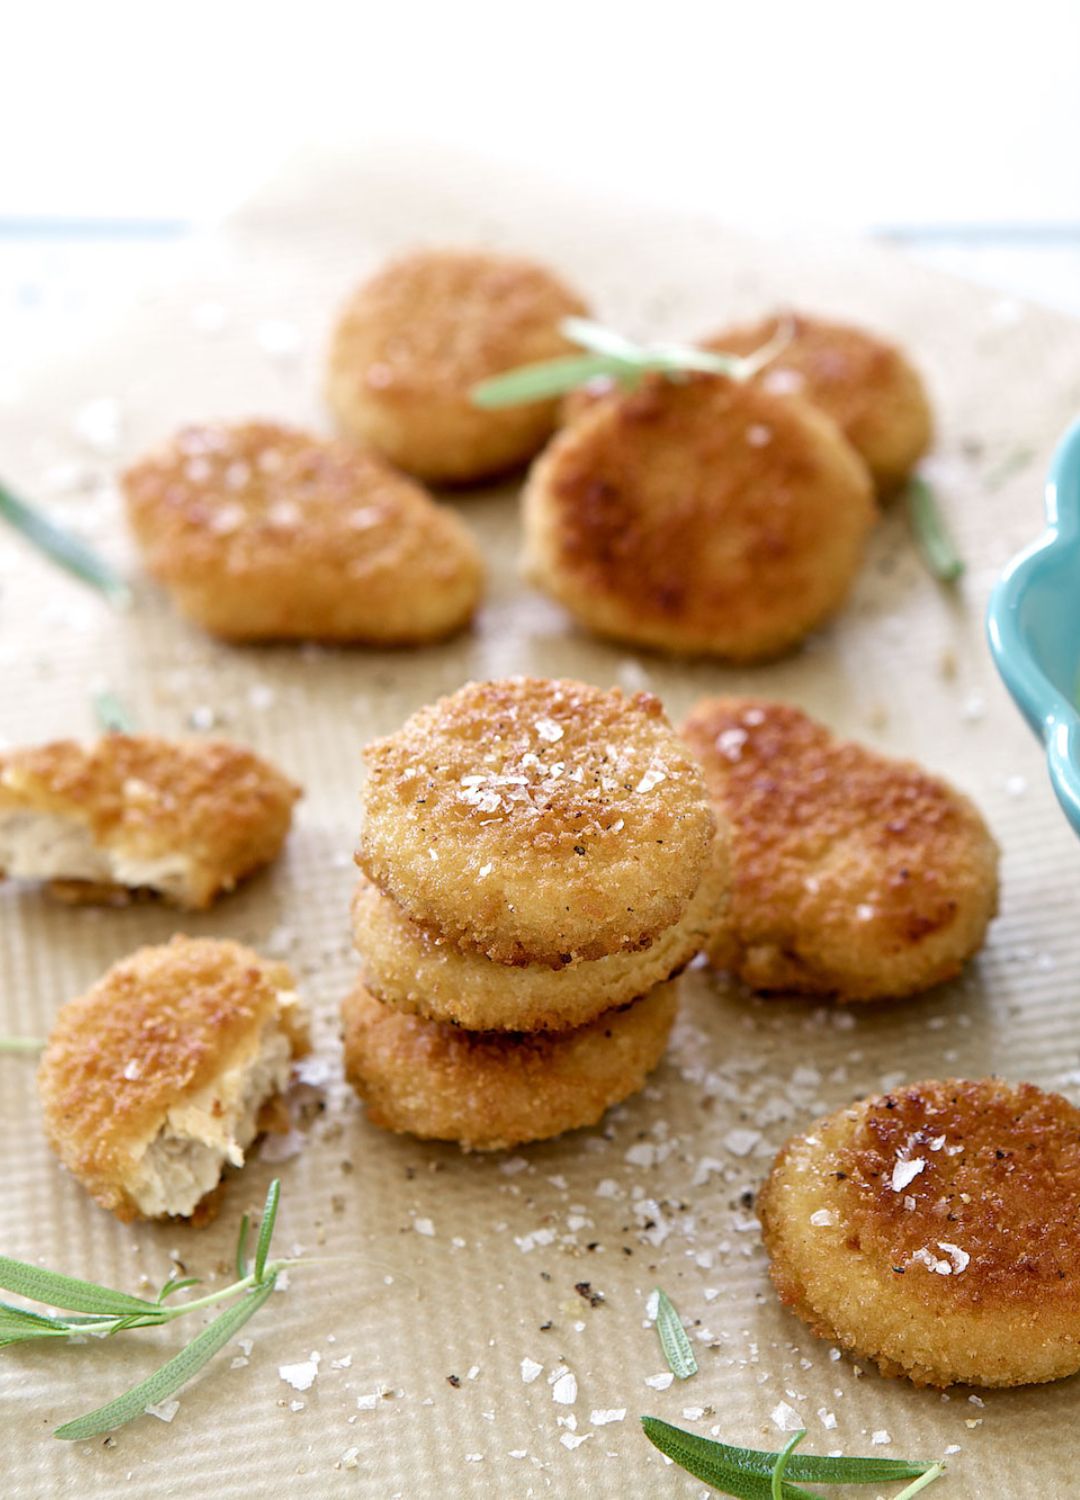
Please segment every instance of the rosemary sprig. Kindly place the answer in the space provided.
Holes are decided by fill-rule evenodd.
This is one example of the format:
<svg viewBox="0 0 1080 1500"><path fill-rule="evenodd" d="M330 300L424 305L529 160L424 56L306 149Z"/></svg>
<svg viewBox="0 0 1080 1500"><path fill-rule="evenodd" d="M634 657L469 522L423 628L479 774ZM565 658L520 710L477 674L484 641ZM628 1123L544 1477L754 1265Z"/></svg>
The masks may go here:
<svg viewBox="0 0 1080 1500"><path fill-rule="evenodd" d="M945 1472L942 1463L859 1457L833 1457L795 1454L794 1449L805 1434L798 1431L779 1453L730 1446L679 1428L652 1416L641 1417L644 1433L659 1450L697 1478L736 1500L819 1500L797 1482L819 1485L881 1484L909 1479L914 1481L894 1500L909 1500Z"/></svg>
<svg viewBox="0 0 1080 1500"><path fill-rule="evenodd" d="M232 1304L166 1364L117 1398L55 1430L55 1437L79 1441L119 1427L143 1413L147 1406L164 1401L196 1374L268 1299L282 1270L300 1263L297 1259L268 1259L280 1196L280 1183L276 1178L270 1186L263 1212L254 1260L249 1264L246 1257L249 1223L246 1215L242 1218L236 1252L237 1281L217 1291L179 1303L167 1303L169 1297L196 1284L196 1278L169 1279L152 1302L96 1283L58 1273L6 1257L0 1257L0 1288L37 1302L80 1316L50 1315L0 1302L0 1347L42 1338L107 1338L124 1331L167 1324L194 1311L224 1303Z"/></svg>
<svg viewBox="0 0 1080 1500"><path fill-rule="evenodd" d="M134 721L129 711L117 695L111 689L103 689L93 694L93 706L96 718L102 730L107 733L130 734L134 731Z"/></svg>
<svg viewBox="0 0 1080 1500"><path fill-rule="evenodd" d="M930 572L940 581L947 584L955 583L965 571L965 566L947 529L934 492L930 485L919 476L913 476L909 482L905 494L908 517L920 553Z"/></svg>
<svg viewBox="0 0 1080 1500"><path fill-rule="evenodd" d="M685 1380L697 1373L698 1367L689 1339L677 1310L665 1292L656 1288L657 1302L656 1326L663 1351L671 1372L680 1380Z"/></svg>
<svg viewBox="0 0 1080 1500"><path fill-rule="evenodd" d="M692 372L720 375L739 381L747 380L778 354L793 336L790 326L784 321L770 341L749 356L741 357L678 343L639 344L588 319L573 317L562 320L559 327L564 337L587 352L530 364L498 375L471 387L470 400L475 406L489 410L546 400L563 395L598 377L607 377L630 390L648 373L660 373L675 381Z"/></svg>
<svg viewBox="0 0 1080 1500"><path fill-rule="evenodd" d="M17 1054L32 1054L42 1051L46 1044L44 1040L30 1037L11 1037L7 1038L0 1038L0 1054L6 1053Z"/></svg>
<svg viewBox="0 0 1080 1500"><path fill-rule="evenodd" d="M131 592L124 580L86 544L51 520L45 513L20 499L0 483L0 516L50 560L83 582L97 589L117 608L127 608L131 601Z"/></svg>

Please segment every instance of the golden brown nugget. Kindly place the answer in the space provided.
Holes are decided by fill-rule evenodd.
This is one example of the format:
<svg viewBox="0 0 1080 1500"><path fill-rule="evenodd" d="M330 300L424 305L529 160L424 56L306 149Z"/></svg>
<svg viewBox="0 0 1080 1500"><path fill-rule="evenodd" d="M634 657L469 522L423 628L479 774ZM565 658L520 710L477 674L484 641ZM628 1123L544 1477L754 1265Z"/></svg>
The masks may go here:
<svg viewBox="0 0 1080 1500"><path fill-rule="evenodd" d="M810 406L725 378L700 375L678 382L656 377L631 394L611 394L558 434L530 471L524 495L525 567L528 577L564 605L581 625L603 636L673 652L753 660L787 651L841 607L854 578L876 512L866 467L830 421Z"/></svg>
<svg viewBox="0 0 1080 1500"><path fill-rule="evenodd" d="M715 967L731 971L754 989L798 992L854 1001L909 995L955 976L981 944L998 902L998 848L983 819L969 798L913 763L895 760L834 736L796 707L757 699L723 698L699 702L683 727L683 736L702 762L718 819L731 825L731 902L718 919L708 953Z"/></svg>
<svg viewBox="0 0 1080 1500"><path fill-rule="evenodd" d="M606 691L575 681L519 677L471 684L414 714L398 732L369 746L358 863L370 879L414 920L448 941L504 964L564 964L645 949L684 915L707 865L714 827L699 766L673 733L655 696Z"/></svg>
<svg viewBox="0 0 1080 1500"><path fill-rule="evenodd" d="M1026 1085L989 1080L919 1082L841 1110L785 1144L757 1201L775 1285L782 1299L822 1337L876 1363L887 1376L905 1375L918 1385L1008 1386L1056 1380L1080 1369L1080 1111L1060 1096Z"/></svg>
<svg viewBox="0 0 1080 1500"><path fill-rule="evenodd" d="M544 1139L597 1122L608 1108L638 1091L663 1054L677 1009L677 984L664 984L626 1008L609 1012L583 1027L559 1033L474 1032L401 1012L379 1002L359 982L343 1004L346 1076L367 1104L368 1118L378 1127L423 1138L458 1142L465 1150L497 1150Z"/></svg>
<svg viewBox="0 0 1080 1500"><path fill-rule="evenodd" d="M388 646L420 644L444 638L466 626L477 605L484 580L479 550L461 519L372 453L266 421L186 427L172 442L128 470L123 479L129 518L152 576L171 594L178 609L211 633L233 642L298 639Z"/></svg>
<svg viewBox="0 0 1080 1500"><path fill-rule="evenodd" d="M362 875L352 901L353 934L368 989L378 998L394 1007L475 1030L560 1031L587 1023L605 1011L626 1004L683 969L705 945L729 895L728 846L718 836L714 854L682 918L659 935L647 950L578 961L557 970L543 965L511 966L494 962L481 954L466 952L412 922L399 906Z"/></svg>
<svg viewBox="0 0 1080 1500"><path fill-rule="evenodd" d="M422 250L393 261L358 289L344 310L333 336L326 395L343 434L374 446L395 465L430 482L457 484L487 478L527 462L546 440L555 425L557 402L544 401L496 411L478 409L469 399L473 385L515 367L575 352L559 331L561 319L586 312L582 300L544 267L516 257L459 249Z"/></svg>
<svg viewBox="0 0 1080 1500"><path fill-rule="evenodd" d="M176 936L166 945L142 948L111 968L86 995L61 1007L37 1073L47 1137L66 1167L101 1205L123 1220L191 1216L217 1187L226 1164L239 1166L260 1128L260 1114L287 1086L293 1058L307 1050L307 1020L290 971L233 942Z"/></svg>
<svg viewBox="0 0 1080 1500"><path fill-rule="evenodd" d="M301 789L247 748L222 740L171 741L153 736L110 734L89 746L67 740L0 753L0 873L12 878L51 881L55 894L74 901L125 901L134 891L151 890L178 907L199 910L278 857Z"/></svg>
<svg viewBox="0 0 1080 1500"><path fill-rule="evenodd" d="M932 411L920 376L897 346L860 328L801 315L788 317L771 316L755 324L727 329L704 341L704 347L745 356L766 345L782 327L790 328L793 338L755 378L764 389L780 394L798 394L825 412L837 425L868 466L880 494L887 495L901 487L932 441Z"/></svg>

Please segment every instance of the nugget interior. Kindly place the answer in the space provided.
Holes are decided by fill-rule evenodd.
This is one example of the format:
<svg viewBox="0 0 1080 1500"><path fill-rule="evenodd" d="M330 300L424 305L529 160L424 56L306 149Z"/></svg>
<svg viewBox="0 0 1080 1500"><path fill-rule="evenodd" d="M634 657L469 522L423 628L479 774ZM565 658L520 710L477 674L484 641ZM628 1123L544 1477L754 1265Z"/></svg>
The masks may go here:
<svg viewBox="0 0 1080 1500"><path fill-rule="evenodd" d="M59 1012L39 1068L38 1081L48 1137L65 1164L102 1205L123 1218L189 1216L217 1184L225 1164L242 1165L245 1151L259 1131L259 1110L287 1085L292 1059L306 1049L306 1019L289 971L232 942L178 937L160 947L141 949L108 971L86 995L65 1005Z"/></svg>
<svg viewBox="0 0 1080 1500"><path fill-rule="evenodd" d="M757 1202L773 1278L782 1299L818 1333L860 1356L874 1358L886 1375L906 1375L917 1384L1006 1386L1057 1379L1080 1369L1080 1251L1075 1228L1080 1206L1080 1111L1063 1098L1033 1087L988 1080L914 1083L840 1111L785 1145Z"/></svg>

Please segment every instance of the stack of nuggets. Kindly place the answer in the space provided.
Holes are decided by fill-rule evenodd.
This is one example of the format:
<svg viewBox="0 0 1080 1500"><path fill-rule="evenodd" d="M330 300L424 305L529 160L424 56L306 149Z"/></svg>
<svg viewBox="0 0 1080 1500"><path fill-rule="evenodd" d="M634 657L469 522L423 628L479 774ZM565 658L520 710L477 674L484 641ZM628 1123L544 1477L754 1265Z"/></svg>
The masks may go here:
<svg viewBox="0 0 1080 1500"><path fill-rule="evenodd" d="M362 960L362 978L343 1006L347 1073L377 1125L478 1150L503 1148L595 1123L608 1107L636 1091L663 1054L678 1000L671 980L703 945L728 886L725 847L717 837L700 770L673 733L655 696L604 691L578 682L515 678L469 685L415 714L400 731L368 747L363 829L357 860L362 872L352 908L354 938Z"/></svg>

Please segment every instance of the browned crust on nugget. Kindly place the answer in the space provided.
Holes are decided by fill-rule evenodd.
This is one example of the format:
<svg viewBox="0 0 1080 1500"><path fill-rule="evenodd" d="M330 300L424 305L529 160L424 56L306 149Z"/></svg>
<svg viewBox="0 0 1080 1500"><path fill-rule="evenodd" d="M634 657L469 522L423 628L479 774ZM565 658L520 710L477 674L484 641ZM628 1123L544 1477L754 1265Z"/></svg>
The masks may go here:
<svg viewBox="0 0 1080 1500"><path fill-rule="evenodd" d="M922 1082L874 1097L815 1124L806 1135L793 1138L781 1152L757 1203L779 1296L821 1335L876 1361L887 1375L905 1374L919 1384L1013 1385L1059 1378L1080 1368L1080 1245L1075 1230L1080 1208L1080 1111L1062 1097L1033 1087L991 1080ZM830 1221L812 1225L811 1212Z"/></svg>
<svg viewBox="0 0 1080 1500"><path fill-rule="evenodd" d="M756 378L766 390L797 393L826 413L867 463L880 494L887 495L899 488L932 442L932 415L922 380L903 352L894 344L863 329L818 318L795 315L788 317L772 316L750 325L728 328L704 341L705 347L747 356L767 344L782 326L791 330L792 339Z"/></svg>
<svg viewBox="0 0 1080 1500"><path fill-rule="evenodd" d="M370 879L422 926L500 963L560 965L644 948L685 913L708 859L714 827L699 768L669 726L658 699L642 692L631 697L573 681L521 677L468 685L414 714L398 732L368 746L363 825L357 861Z"/></svg>
<svg viewBox="0 0 1080 1500"><path fill-rule="evenodd" d="M367 1104L368 1119L380 1128L430 1139L455 1141L468 1150L496 1150L544 1139L597 1122L609 1107L636 1092L664 1052L677 1007L677 985L663 985L629 1007L609 1012L587 1025L568 1032L533 1034L471 1031L405 1014L377 1001L359 982L343 1004L346 1076Z"/></svg>
<svg viewBox="0 0 1080 1500"><path fill-rule="evenodd" d="M138 1151L160 1129L169 1110L207 1086L241 1057L264 1025L275 1017L290 1034L294 1056L306 1051L306 1032L288 1009L279 1008L278 992L293 990L294 979L287 966L262 960L255 952L234 942L176 936L166 945L142 948L112 967L85 995L64 1005L58 1013L37 1074L47 1138L64 1163L102 1205L127 1222L139 1211L124 1189Z"/></svg>
<svg viewBox="0 0 1080 1500"><path fill-rule="evenodd" d="M612 393L558 435L530 472L524 497L527 573L589 629L608 636L666 650L753 660L787 651L840 607L853 581L875 513L870 479L862 462L828 419L810 406L722 378L701 376L678 383L657 377L632 394Z"/></svg>
<svg viewBox="0 0 1080 1500"><path fill-rule="evenodd" d="M157 452L131 467L123 477L129 518L152 575L172 594L180 610L212 633L230 640L316 639L329 642L410 645L443 638L465 626L477 605L484 575L479 552L463 521L371 452L269 422L189 426Z"/></svg>
<svg viewBox="0 0 1080 1500"><path fill-rule="evenodd" d="M327 399L344 434L374 445L400 468L433 482L462 483L489 477L529 460L555 426L556 402L545 401L489 412L473 406L468 393L474 384L515 367L572 352L572 347L557 329L562 318L586 311L582 300L544 267L519 257L457 249L420 250L390 262L356 291L342 312L330 352Z"/></svg>
<svg viewBox="0 0 1080 1500"><path fill-rule="evenodd" d="M731 825L733 874L730 905L717 925L709 952L715 967L732 970L754 988L832 995L842 1000L862 1000L910 994L953 977L981 943L997 905L997 847L981 815L967 797L913 763L890 759L855 743L836 740L830 731L793 706L747 698L726 698L699 702L683 727L683 736L701 760L717 816Z"/></svg>
<svg viewBox="0 0 1080 1500"><path fill-rule="evenodd" d="M96 844L132 860L151 862L179 852L190 861L182 905L196 909L209 906L217 895L276 858L284 841L300 789L250 749L224 740L169 741L155 736L110 734L90 746L64 740L0 753L0 815L25 811L72 819L85 825ZM61 880L59 895L117 900L118 887L77 884L73 891Z"/></svg>

